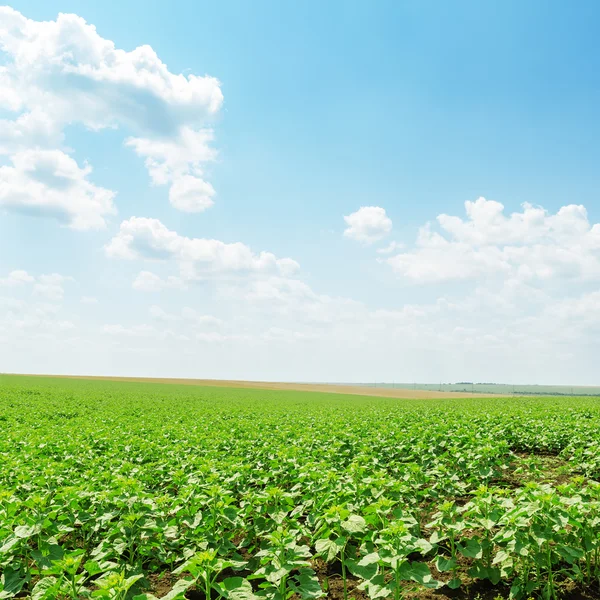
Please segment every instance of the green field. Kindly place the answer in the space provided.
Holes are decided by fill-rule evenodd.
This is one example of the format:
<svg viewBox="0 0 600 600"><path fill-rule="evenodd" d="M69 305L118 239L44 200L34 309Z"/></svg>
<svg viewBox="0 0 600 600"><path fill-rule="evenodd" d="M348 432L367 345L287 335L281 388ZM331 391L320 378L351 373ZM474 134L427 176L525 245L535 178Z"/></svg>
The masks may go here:
<svg viewBox="0 0 600 600"><path fill-rule="evenodd" d="M343 598L529 598L598 598L600 571L600 403L592 398L512 398L408 400L313 393L2 376L0 382L0 597L67 598L224 598L228 600Z"/></svg>
<svg viewBox="0 0 600 600"><path fill-rule="evenodd" d="M582 396L600 396L600 386L539 385L525 384L462 383L402 383L375 382L371 383L355 383L350 385L374 388L453 392L465 394L533 395Z"/></svg>

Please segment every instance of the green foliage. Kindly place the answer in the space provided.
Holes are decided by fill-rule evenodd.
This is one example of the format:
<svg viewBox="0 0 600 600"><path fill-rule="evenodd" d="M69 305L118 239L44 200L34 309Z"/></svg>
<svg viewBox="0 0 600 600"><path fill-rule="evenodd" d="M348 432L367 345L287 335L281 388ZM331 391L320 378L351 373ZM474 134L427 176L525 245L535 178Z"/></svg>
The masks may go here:
<svg viewBox="0 0 600 600"><path fill-rule="evenodd" d="M404 400L309 393L2 376L0 380L0 600L19 596L40 600L82 598L154 600L152 581L166 574L171 582L165 600L181 600L194 588L207 598L233 600L315 600L328 594L334 578L342 580L346 598L359 588L371 598L402 598L418 589L458 588L482 579L518 600L534 597L555 600L568 581L584 590L600 581L600 430L600 407L594 399L560 398Z"/></svg>

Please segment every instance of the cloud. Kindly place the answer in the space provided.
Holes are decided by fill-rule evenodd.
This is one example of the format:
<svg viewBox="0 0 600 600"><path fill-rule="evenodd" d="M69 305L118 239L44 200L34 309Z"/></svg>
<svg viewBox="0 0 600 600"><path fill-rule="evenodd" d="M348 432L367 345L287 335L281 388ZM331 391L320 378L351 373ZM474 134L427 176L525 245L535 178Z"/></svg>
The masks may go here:
<svg viewBox="0 0 600 600"><path fill-rule="evenodd" d="M385 208L370 206L366 206L349 215L344 216L344 220L348 226L343 235L365 244L371 244L384 238L392 231L392 221L386 214Z"/></svg>
<svg viewBox="0 0 600 600"><path fill-rule="evenodd" d="M10 106L16 110L41 109L54 120L65 124L78 121L93 129L124 124L137 131L163 136L177 132L181 126L204 122L206 117L217 112L224 101L219 82L214 77L176 74L172 74L150 46L141 46L129 52L115 47L112 41L102 38L93 26L77 15L60 13L55 21L33 21L7 6L0 9L0 47L9 59L3 70L3 80L9 91L5 92L11 99Z"/></svg>
<svg viewBox="0 0 600 600"><path fill-rule="evenodd" d="M203 180L193 176L185 175L175 180L169 192L169 202L176 208L184 212L201 212L211 207L214 203L212 197L215 193L214 187Z"/></svg>
<svg viewBox="0 0 600 600"><path fill-rule="evenodd" d="M146 292L157 292L169 289L183 290L187 289L185 283L178 277L174 276L170 276L163 278L149 271L140 271L133 282L132 287L136 290Z"/></svg>
<svg viewBox="0 0 600 600"><path fill-rule="evenodd" d="M131 133L125 143L144 159L154 185L170 184L169 200L175 208L188 212L200 212L213 204L214 189L204 178L202 164L214 160L216 153L211 147L213 132L209 123L222 106L223 96L219 81L214 77L172 73L149 45L144 45L129 51L117 48L113 42L100 36L95 27L75 14L59 14L55 21L35 21L8 7L0 7L0 50L4 59L0 71L0 102L9 115L0 121L0 154L12 154L33 148L46 150L63 147L65 126L78 123L94 131L106 128L124 128Z"/></svg>
<svg viewBox="0 0 600 600"><path fill-rule="evenodd" d="M419 283L434 283L495 277L540 283L567 280L590 281L600 279L600 224L590 225L585 207L578 205L563 206L556 214L550 214L542 208L524 204L521 211L505 216L503 204L480 197L476 202L465 202L466 218L442 214L438 216L437 223L441 231L435 231L432 225L428 224L421 228L414 248L383 260L399 275Z"/></svg>
<svg viewBox="0 0 600 600"><path fill-rule="evenodd" d="M159 276L149 271L141 271L134 280L132 286L135 290L147 292L156 292L168 289L185 289L185 285L180 278L173 276L163 279Z"/></svg>
<svg viewBox="0 0 600 600"><path fill-rule="evenodd" d="M212 328L221 328L224 324L223 320L214 316L200 313L193 309L185 306L182 310L182 318L187 321L201 327Z"/></svg>
<svg viewBox="0 0 600 600"><path fill-rule="evenodd" d="M125 143L134 149L137 154L145 158L145 164L154 185L171 184L169 192L169 201L172 206L184 212L201 212L211 207L214 203L213 199L215 191L211 184L204 180L203 163L215 160L216 152L210 146L214 136L211 129L194 130L189 127L183 127L173 139L129 138Z"/></svg>
<svg viewBox="0 0 600 600"><path fill-rule="evenodd" d="M18 286L25 284L32 283L35 281L35 278L23 270L13 270L4 278L0 278L0 285L9 287Z"/></svg>
<svg viewBox="0 0 600 600"><path fill-rule="evenodd" d="M62 301L64 294L64 284L68 282L74 281L72 277L61 275L57 273L52 273L54 274L42 275L38 277L33 289L33 293L36 295L41 296L51 301Z"/></svg>
<svg viewBox="0 0 600 600"><path fill-rule="evenodd" d="M175 315L169 314L160 307L156 305L150 306L149 313L150 317L156 320L161 321L170 322L177 321L180 319Z"/></svg>
<svg viewBox="0 0 600 600"><path fill-rule="evenodd" d="M64 295L64 284L68 282L74 282L73 278L69 276L65 276L57 273L45 274L36 277L23 270L14 270L9 273L7 277L0 278L0 285L6 287L16 287L24 285L32 285L32 291L33 295L42 297L47 300L55 302L61 301Z"/></svg>
<svg viewBox="0 0 600 600"><path fill-rule="evenodd" d="M380 254L390 254L394 252L403 248L404 244L394 241L393 240L390 244L382 248L377 249L377 253Z"/></svg>
<svg viewBox="0 0 600 600"><path fill-rule="evenodd" d="M80 300L82 304L84 304L93 305L98 303L98 299L96 297L86 296L82 296Z"/></svg>
<svg viewBox="0 0 600 600"><path fill-rule="evenodd" d="M271 253L263 252L256 254L247 246L242 243L225 243L218 240L199 238L188 238L170 230L160 220L140 217L133 217L121 223L119 232L104 249L108 257L123 259L142 259L160 261L173 260L179 264L183 281L199 280L205 277L233 273L279 273L287 275L297 270L299 266L294 260L287 258L279 259Z"/></svg>
<svg viewBox="0 0 600 600"><path fill-rule="evenodd" d="M88 164L81 169L74 159L59 150L25 150L14 154L11 158L13 166L0 166L0 207L10 211L52 217L70 228L82 230L103 228L106 224L105 217L117 213L113 203L114 192L95 185L87 179L92 170Z"/></svg>

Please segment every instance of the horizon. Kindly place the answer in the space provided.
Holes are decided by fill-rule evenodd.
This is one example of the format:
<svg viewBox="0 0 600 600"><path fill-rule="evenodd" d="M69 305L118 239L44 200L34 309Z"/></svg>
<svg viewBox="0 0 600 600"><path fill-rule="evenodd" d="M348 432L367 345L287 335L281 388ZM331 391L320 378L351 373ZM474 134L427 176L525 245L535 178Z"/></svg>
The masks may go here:
<svg viewBox="0 0 600 600"><path fill-rule="evenodd" d="M130 380L142 382L177 382L181 381L206 385L213 383L225 384L273 384L311 386L341 386L374 388L431 390L461 386L500 387L513 388L512 393L527 392L526 388L545 388L549 390L563 388L566 396L568 391L585 389L594 390L593 394L582 395L600 395L600 384L596 385L592 384L585 385L564 383L555 384L533 383L481 382L460 381L446 382L370 381L327 381L297 380L291 381L256 379L243 379L199 378L104 374L95 375L87 374L57 373L7 372L0 372L0 376L17 377L31 377L65 379L86 379L93 380L98 379L116 382ZM459 389L446 391L460 392L465 391L471 394L471 390ZM551 392L541 391L541 395L548 393L552 396Z"/></svg>
<svg viewBox="0 0 600 600"><path fill-rule="evenodd" d="M593 25L600 19L600 4L585 0L573 11L560 3L508 1L494 7L467 0L431 8L418 2L307 2L295 7L268 0L201 5L186 0L174 7L137 1L88 5L72 0L17 0L0 9L0 362L3 371L148 377L287 382L519 381L500 385L595 387L600 338L600 123L597 98L600 81L600 45Z"/></svg>

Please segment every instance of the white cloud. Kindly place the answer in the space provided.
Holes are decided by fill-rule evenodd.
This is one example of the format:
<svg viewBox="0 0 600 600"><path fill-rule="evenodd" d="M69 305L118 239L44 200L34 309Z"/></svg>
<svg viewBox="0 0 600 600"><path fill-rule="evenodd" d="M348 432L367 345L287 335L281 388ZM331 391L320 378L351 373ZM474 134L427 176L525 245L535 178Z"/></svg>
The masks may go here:
<svg viewBox="0 0 600 600"><path fill-rule="evenodd" d="M201 129L197 130L184 126L173 139L129 138L125 143L134 149L137 154L145 158L145 163L154 185L172 184L169 191L169 200L172 206L184 212L201 212L211 207L214 203L213 198L215 191L211 184L203 179L203 164L215 159L217 153L210 146L214 136L211 129Z"/></svg>
<svg viewBox="0 0 600 600"><path fill-rule="evenodd" d="M344 233L345 236L365 244L371 244L384 238L392 231L392 221L386 214L385 208L371 206L364 206L357 211L346 216L344 216L344 220L348 226Z"/></svg>
<svg viewBox="0 0 600 600"><path fill-rule="evenodd" d="M99 300L95 297L87 296L82 296L80 300L82 304L86 304L90 305L97 304Z"/></svg>
<svg viewBox="0 0 600 600"><path fill-rule="evenodd" d="M184 212L201 212L211 207L214 203L212 197L216 193L212 185L196 177L185 175L175 180L169 192L169 202L176 208Z"/></svg>
<svg viewBox="0 0 600 600"><path fill-rule="evenodd" d="M185 289L185 285L180 278L173 276L163 279L159 276L149 271L141 271L136 277L132 284L133 288L139 291L150 292L157 292L166 289Z"/></svg>
<svg viewBox="0 0 600 600"><path fill-rule="evenodd" d="M19 286L24 284L33 283L35 280L35 278L23 270L13 270L4 278L0 278L0 285L13 287L14 286Z"/></svg>
<svg viewBox="0 0 600 600"><path fill-rule="evenodd" d="M401 253L384 260L400 275L417 282L428 283L496 277L534 282L566 280L590 281L600 278L600 224L590 225L585 207L574 205L564 206L555 214L550 214L543 209L524 204L521 212L505 215L503 205L480 197L476 202L465 202L467 219L443 214L436 219L442 232L435 232L430 224L421 228L415 247L407 252Z"/></svg>
<svg viewBox="0 0 600 600"><path fill-rule="evenodd" d="M95 185L87 179L91 172L91 167L80 168L74 159L59 150L26 150L14 154L11 158L13 166L0 166L0 207L11 211L51 217L72 228L81 230L102 228L106 225L105 216L117 213L113 203L114 192Z"/></svg>
<svg viewBox="0 0 600 600"><path fill-rule="evenodd" d="M57 273L39 276L35 284L32 292L36 295L41 296L51 301L57 302L62 300L64 295L64 284L73 280L73 278L68 276L64 276Z"/></svg>
<svg viewBox="0 0 600 600"><path fill-rule="evenodd" d="M7 277L0 278L0 285L13 288L28 284L32 285L32 292L34 296L40 296L52 302L60 302L64 295L64 283L75 281L72 277L62 275L57 273L45 274L36 277L23 270L14 270L9 273ZM49 304L46 308L50 308Z"/></svg>
<svg viewBox="0 0 600 600"><path fill-rule="evenodd" d="M181 126L204 122L207 116L219 111L223 98L218 81L214 78L171 73L150 46L141 46L129 52L115 47L114 42L100 37L95 27L76 15L60 13L55 21L35 21L27 18L9 7L2 7L0 11L0 47L9 59L3 70L3 80L9 91L4 92L11 98L10 106L17 110L41 109L54 120L63 123L81 122L93 129L124 124L138 131L162 136L177 132Z"/></svg>
<svg viewBox="0 0 600 600"><path fill-rule="evenodd" d="M145 158L145 163L153 183L157 185L163 185L183 175L190 173L202 175L202 164L216 159L216 151L209 146L215 136L211 129L194 130L184 125L174 139L127 138L126 145L132 147L137 154Z"/></svg>
<svg viewBox="0 0 600 600"><path fill-rule="evenodd" d="M404 244L394 241L393 240L390 244L382 248L377 249L377 253L382 254L390 254L394 252L403 248Z"/></svg>
<svg viewBox="0 0 600 600"><path fill-rule="evenodd" d="M8 7L0 7L0 47L4 60L0 70L0 101L3 108L14 114L0 120L0 153L11 154L30 149L53 149L62 147L66 125L80 123L92 131L107 128L124 128L133 133L126 142L145 162L153 182L157 184L171 184L169 197L173 206L186 212L199 212L213 204L214 188L204 180L202 165L215 159L216 152L210 147L214 135L207 122L220 110L223 100L220 84L215 77L177 74L171 72L149 45L141 46L130 51L116 48L114 43L100 36L93 25L74 14L60 14L55 21L34 21Z"/></svg>
<svg viewBox="0 0 600 600"><path fill-rule="evenodd" d="M208 276L230 273L275 273L288 274L298 269L298 264L290 258L279 259L270 252L253 253L249 247L241 243L225 243L219 240L184 237L169 229L160 221L156 219L134 217L121 223L119 232L104 249L108 257L124 259L173 260L179 264L182 279L190 281L201 279Z"/></svg>

